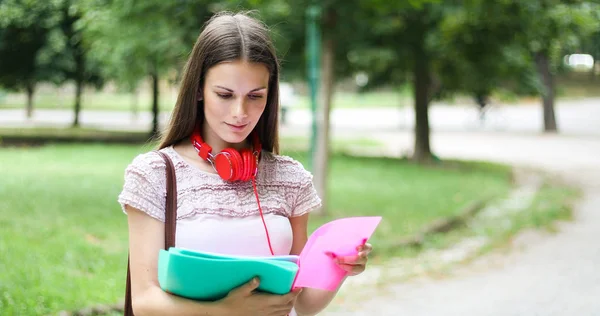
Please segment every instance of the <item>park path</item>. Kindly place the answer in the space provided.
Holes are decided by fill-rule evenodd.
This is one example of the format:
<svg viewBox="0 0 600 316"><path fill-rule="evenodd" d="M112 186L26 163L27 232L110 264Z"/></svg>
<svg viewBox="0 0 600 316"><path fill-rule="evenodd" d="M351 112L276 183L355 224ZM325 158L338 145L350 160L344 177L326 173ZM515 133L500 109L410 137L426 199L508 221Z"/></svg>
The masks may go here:
<svg viewBox="0 0 600 316"><path fill-rule="evenodd" d="M497 161L522 166L541 168L583 189L583 197L575 207L574 221L561 224L558 234L545 234L538 232L528 232L518 237L510 252L485 256L470 264L459 267L448 278L436 279L423 277L396 284L391 284L383 291L374 290L369 294L363 290L358 297L351 296L352 288L345 289L346 300L353 303L338 306L334 305L321 315L331 316L344 315L459 315L463 316L560 315L600 315L600 212L600 137L582 138L553 135L515 134L434 133L432 137L432 148L441 158L453 158ZM412 136L408 133L381 133L373 136L387 143L388 155L398 154L412 147ZM360 287L360 283L348 285Z"/></svg>

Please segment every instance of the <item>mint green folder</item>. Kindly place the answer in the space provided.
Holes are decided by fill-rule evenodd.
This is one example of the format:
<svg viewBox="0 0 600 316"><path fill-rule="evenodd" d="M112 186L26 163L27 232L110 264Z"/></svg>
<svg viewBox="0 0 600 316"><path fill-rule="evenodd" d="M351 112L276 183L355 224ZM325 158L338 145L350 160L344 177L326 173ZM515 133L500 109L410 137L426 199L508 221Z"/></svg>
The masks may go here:
<svg viewBox="0 0 600 316"><path fill-rule="evenodd" d="M201 252L171 247L168 251L160 249L158 264L158 279L160 286L163 290L172 294L190 299L202 301L214 301L225 297L229 291L246 283L256 276L260 278L259 291L276 294L285 294L290 292L298 271L298 256L289 255L283 256L255 257L226 255L207 252Z"/></svg>

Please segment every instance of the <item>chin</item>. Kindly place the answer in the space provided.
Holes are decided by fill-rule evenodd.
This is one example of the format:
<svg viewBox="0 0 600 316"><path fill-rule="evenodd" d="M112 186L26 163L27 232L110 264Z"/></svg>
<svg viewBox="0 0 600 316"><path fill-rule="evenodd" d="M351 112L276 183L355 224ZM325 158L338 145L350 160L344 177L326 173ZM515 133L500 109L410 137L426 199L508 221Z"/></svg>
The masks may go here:
<svg viewBox="0 0 600 316"><path fill-rule="evenodd" d="M225 132L220 135L221 139L226 142L230 144L236 144L244 142L246 140L250 133L248 132L241 132L237 133L225 131Z"/></svg>

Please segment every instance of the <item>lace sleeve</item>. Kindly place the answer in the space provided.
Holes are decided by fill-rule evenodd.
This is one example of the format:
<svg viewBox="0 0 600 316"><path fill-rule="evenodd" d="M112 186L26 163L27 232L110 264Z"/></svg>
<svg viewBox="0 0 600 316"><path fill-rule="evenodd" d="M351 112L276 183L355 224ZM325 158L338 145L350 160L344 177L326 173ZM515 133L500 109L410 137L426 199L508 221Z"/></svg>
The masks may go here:
<svg viewBox="0 0 600 316"><path fill-rule="evenodd" d="M154 218L164 222L165 218L166 185L165 172L166 168L164 162L160 156L155 153L146 153L137 156L127 167L125 171L123 188L117 200L121 206L122 211L126 213L126 204L142 211Z"/></svg>
<svg viewBox="0 0 600 316"><path fill-rule="evenodd" d="M296 202L292 210L292 217L300 216L312 211L322 206L322 202L314 186L313 181L313 177L311 173L305 170L302 170L302 178L298 191L296 198Z"/></svg>

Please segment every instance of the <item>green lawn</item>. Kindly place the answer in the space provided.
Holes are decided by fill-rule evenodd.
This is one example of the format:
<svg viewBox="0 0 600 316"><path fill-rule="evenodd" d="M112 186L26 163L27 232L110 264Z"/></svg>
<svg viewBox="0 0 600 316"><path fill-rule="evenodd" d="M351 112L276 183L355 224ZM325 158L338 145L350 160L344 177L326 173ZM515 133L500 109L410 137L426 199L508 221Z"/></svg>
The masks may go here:
<svg viewBox="0 0 600 316"><path fill-rule="evenodd" d="M91 141L100 142L121 142L119 143L143 142L149 139L149 132L129 131L105 130L101 130L93 128L79 127L54 128L52 127L26 127L22 128L4 127L0 127L0 145L5 140L12 140L22 142L29 142L37 140L49 140L56 141L63 140L67 141L87 142Z"/></svg>
<svg viewBox="0 0 600 316"><path fill-rule="evenodd" d="M47 315L62 310L71 310L101 303L114 303L123 298L127 252L127 233L126 218L116 201L122 185L124 169L137 153L151 149L147 146L96 145L59 145L23 148L0 148L0 285L0 309L3 315ZM415 232L436 218L454 214L472 201L484 197L505 195L511 185L508 168L485 164L458 164L451 168L441 167L423 167L395 159L354 158L335 155L331 162L330 195L330 213L325 217L312 217L310 230L327 221L344 216L382 215L384 219L371 241L384 257L389 253L387 246L394 241ZM306 156L300 152L292 152L293 156L306 164Z"/></svg>

